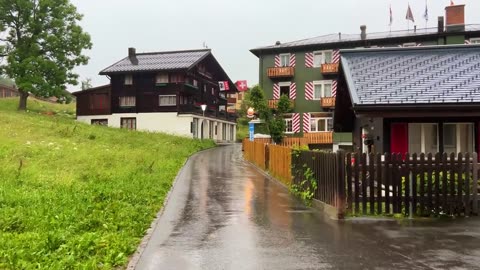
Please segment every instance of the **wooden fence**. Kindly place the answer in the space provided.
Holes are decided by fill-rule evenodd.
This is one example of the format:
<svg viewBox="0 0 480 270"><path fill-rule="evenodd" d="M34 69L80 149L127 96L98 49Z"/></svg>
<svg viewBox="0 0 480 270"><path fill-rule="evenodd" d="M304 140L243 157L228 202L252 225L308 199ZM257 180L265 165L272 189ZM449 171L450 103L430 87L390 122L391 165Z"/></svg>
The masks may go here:
<svg viewBox="0 0 480 270"><path fill-rule="evenodd" d="M347 211L355 215L376 214L400 214L420 216L461 215L467 216L478 213L478 162L476 153L470 154L453 155L441 154L416 155L387 154L383 156L379 154L371 155L348 154L346 160L352 162L346 162Z"/></svg>
<svg viewBox="0 0 480 270"><path fill-rule="evenodd" d="M313 178L316 180L317 188L314 194L314 199L315 199L340 209L344 208L345 181L341 181L345 157L343 153L338 154L334 153L307 151L294 151L292 158L292 171L294 179L293 182L297 185L302 185L302 183L306 178L306 173L309 169L313 174ZM306 181L305 185L309 185L308 181Z"/></svg>
<svg viewBox="0 0 480 270"><path fill-rule="evenodd" d="M247 140L243 141L244 158L249 161L253 163L264 170L268 170L272 175L283 183L288 186L292 183L291 165L291 155L292 149L288 147L266 144L262 142L251 142Z"/></svg>
<svg viewBox="0 0 480 270"><path fill-rule="evenodd" d="M271 175L288 185L292 184L301 185L309 168L312 173L317 185L314 198L337 208L340 213L348 213L354 215L367 215L400 214L416 216L434 216L447 215L466 216L479 214L478 204L479 172L478 157L476 153L452 155L442 154L414 155L388 154L346 154L340 151L335 153L293 150L287 147L266 144L262 142L250 142L246 139L243 143L245 158L265 170L269 170Z"/></svg>

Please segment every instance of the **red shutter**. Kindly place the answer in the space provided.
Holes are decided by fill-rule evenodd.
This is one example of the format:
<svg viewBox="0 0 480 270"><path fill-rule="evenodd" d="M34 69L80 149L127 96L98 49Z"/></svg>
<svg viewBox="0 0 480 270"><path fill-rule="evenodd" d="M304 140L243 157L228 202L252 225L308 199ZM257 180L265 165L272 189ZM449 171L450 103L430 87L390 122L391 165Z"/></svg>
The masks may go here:
<svg viewBox="0 0 480 270"><path fill-rule="evenodd" d="M280 88L279 84L274 84L273 89L273 99L277 100L280 99Z"/></svg>
<svg viewBox="0 0 480 270"><path fill-rule="evenodd" d="M275 55L275 67L280 67L281 66L280 55Z"/></svg>
<svg viewBox="0 0 480 270"><path fill-rule="evenodd" d="M394 123L391 125L390 144L390 152L393 153L400 153L404 155L408 152L408 123Z"/></svg>

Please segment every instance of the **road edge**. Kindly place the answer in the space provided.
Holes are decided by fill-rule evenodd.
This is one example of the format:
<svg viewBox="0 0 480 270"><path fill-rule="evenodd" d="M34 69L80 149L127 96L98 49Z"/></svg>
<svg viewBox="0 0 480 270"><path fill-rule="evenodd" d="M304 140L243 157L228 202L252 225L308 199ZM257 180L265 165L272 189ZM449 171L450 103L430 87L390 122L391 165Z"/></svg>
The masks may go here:
<svg viewBox="0 0 480 270"><path fill-rule="evenodd" d="M130 257L126 269L129 270L134 270L141 258L148 244L152 237L153 233L157 227L160 219L163 215L166 206L170 200L172 192L177 184L178 181L184 169L186 164L194 157L204 152L211 151L222 146L217 145L211 148L202 150L192 154L187 158L178 172L173 182L171 187L166 196L161 208L152 222L150 226L147 230L136 250Z"/></svg>

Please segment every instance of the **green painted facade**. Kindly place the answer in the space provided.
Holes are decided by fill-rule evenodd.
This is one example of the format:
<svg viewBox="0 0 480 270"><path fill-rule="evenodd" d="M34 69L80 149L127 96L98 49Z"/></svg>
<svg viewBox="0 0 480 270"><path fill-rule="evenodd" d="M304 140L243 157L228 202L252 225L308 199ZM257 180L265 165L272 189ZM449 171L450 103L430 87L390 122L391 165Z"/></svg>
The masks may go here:
<svg viewBox="0 0 480 270"><path fill-rule="evenodd" d="M305 95L305 83L324 80L334 80L338 79L338 74L323 76L319 67L311 68L306 67L305 60L306 53L311 53L317 51L377 47L400 47L407 43L413 43L423 46L448 45L464 44L466 39L476 37L480 37L480 31L471 31L469 32L453 32L431 33L423 35L419 32L410 36L395 37L378 39L379 40L371 39L362 40L328 43L319 43L302 46L302 45L286 47L284 46L277 48L274 46L253 50L251 51L259 57L259 84L264 91L267 99L273 99L273 92L274 84L282 82L290 82L296 84L296 96L294 109L294 113L300 113L300 133L294 134L288 136L303 137L303 113L324 113L333 117L333 110L329 109L324 110L321 105L321 100L306 100ZM268 68L275 67L275 56L279 54L284 54L286 53L295 54L296 61L294 78L269 78L267 74ZM349 133L333 133L333 144L353 142L353 134Z"/></svg>

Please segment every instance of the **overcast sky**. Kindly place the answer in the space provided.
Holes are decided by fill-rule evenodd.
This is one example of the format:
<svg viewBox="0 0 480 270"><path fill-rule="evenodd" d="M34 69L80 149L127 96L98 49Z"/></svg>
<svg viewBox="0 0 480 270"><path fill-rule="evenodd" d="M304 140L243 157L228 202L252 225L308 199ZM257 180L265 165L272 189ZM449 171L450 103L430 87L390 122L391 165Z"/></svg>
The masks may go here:
<svg viewBox="0 0 480 270"><path fill-rule="evenodd" d="M91 77L94 87L109 82L106 77L98 75L99 71L126 56L128 47L134 47L140 52L191 49L202 48L204 41L233 81L247 79L250 85L258 83L258 59L248 50L256 47L274 44L277 40L284 42L339 32L351 34L360 33L359 26L363 24L367 25L367 32L389 31L389 6L392 6L394 20L392 30L407 29L406 12L409 1L417 24L421 28L425 27L423 16L425 9L425 0L251 0L101 0L72 0L84 17L80 25L92 36L93 48L86 54L91 57L88 65L77 68L81 80ZM480 23L480 0L454 0L455 4L466 4L466 24ZM436 27L438 16L444 15L444 8L451 0L428 0L429 18L428 27ZM77 86L70 89L70 91L78 90Z"/></svg>

